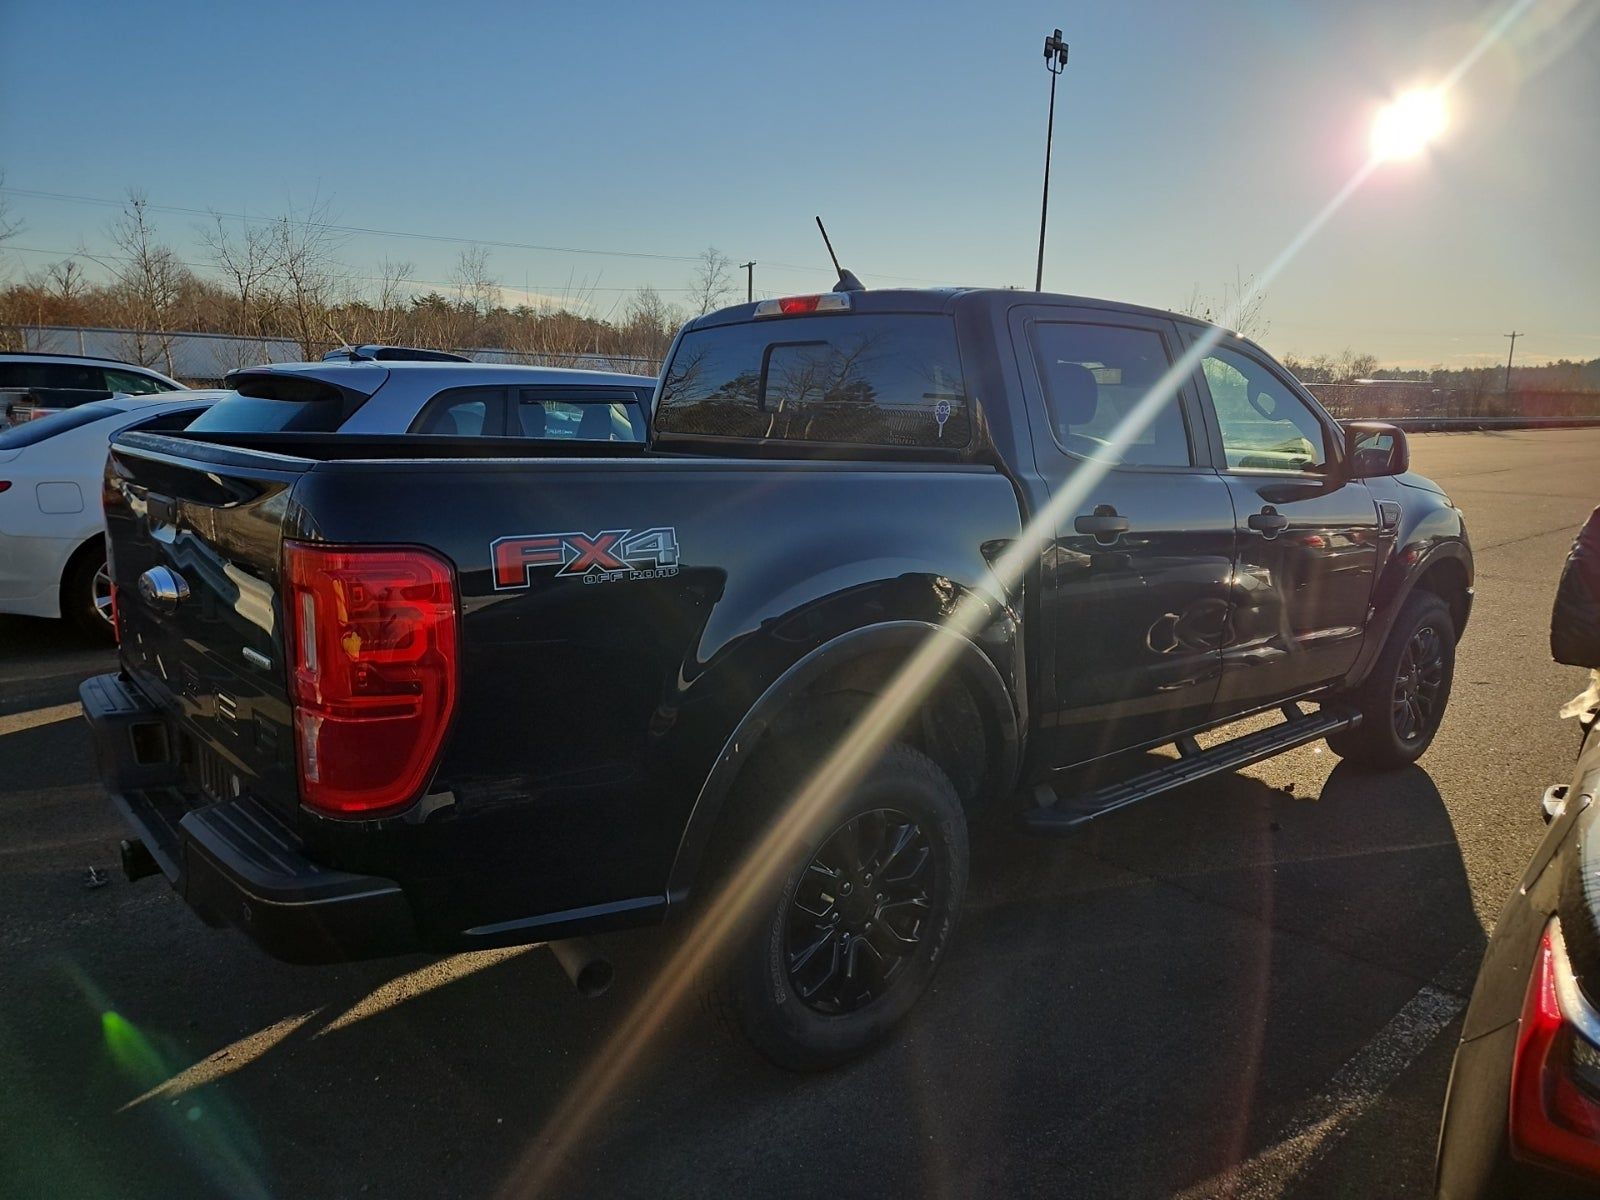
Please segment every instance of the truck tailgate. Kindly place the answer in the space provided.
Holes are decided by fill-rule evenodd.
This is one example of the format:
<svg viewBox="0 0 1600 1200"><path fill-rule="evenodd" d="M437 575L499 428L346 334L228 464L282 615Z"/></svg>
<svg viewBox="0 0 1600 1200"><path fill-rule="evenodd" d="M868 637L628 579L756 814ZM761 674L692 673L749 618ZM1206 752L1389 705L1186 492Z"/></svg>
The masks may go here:
<svg viewBox="0 0 1600 1200"><path fill-rule="evenodd" d="M123 665L141 689L173 717L180 758L192 789L213 799L229 799L248 792L285 819L291 819L298 803L293 737L278 592L284 525L294 482L312 464L305 460L137 433L116 438L108 463L104 498Z"/></svg>

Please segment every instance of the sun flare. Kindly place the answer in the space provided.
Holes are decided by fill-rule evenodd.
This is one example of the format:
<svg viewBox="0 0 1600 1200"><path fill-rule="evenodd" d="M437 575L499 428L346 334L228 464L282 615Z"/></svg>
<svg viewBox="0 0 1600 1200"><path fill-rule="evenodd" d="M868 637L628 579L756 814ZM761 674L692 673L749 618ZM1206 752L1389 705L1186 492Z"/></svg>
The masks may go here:
<svg viewBox="0 0 1600 1200"><path fill-rule="evenodd" d="M1374 157L1381 160L1405 159L1414 157L1441 134L1447 125L1448 118L1443 93L1437 89L1418 88L1401 94L1377 113L1372 129L1371 146Z"/></svg>

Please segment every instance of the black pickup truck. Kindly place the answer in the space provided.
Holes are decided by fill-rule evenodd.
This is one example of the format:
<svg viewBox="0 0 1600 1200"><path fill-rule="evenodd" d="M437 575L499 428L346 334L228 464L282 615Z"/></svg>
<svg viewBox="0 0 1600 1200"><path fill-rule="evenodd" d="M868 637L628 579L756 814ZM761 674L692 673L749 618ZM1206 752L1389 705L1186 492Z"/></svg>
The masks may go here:
<svg viewBox="0 0 1600 1200"><path fill-rule="evenodd" d="M1412 762L1430 743L1448 698L1455 646L1470 612L1473 566L1461 515L1436 485L1409 471L1405 435L1389 425L1340 426L1269 356L1248 341L1171 313L1079 298L992 290L850 290L741 305L695 319L679 333L659 382L648 443L594 446L331 434L362 399L315 383L271 402L297 407L253 427L263 406L218 404L204 432L118 436L104 490L122 666L81 689L105 784L133 831L123 853L130 875L162 871L202 917L242 928L274 955L299 962L549 941L663 920L709 890L841 739L853 735L929 639L945 639L940 668L881 736L871 764L791 837L749 896L710 985L767 1055L800 1067L837 1061L866 1047L915 1002L947 945L967 880L967 817L986 807L1042 832L1066 832L1137 799L1325 737L1339 754L1384 767ZM1168 744L1179 752L1102 778L1081 768ZM1275 709L1283 717L1200 747L1196 734Z"/></svg>

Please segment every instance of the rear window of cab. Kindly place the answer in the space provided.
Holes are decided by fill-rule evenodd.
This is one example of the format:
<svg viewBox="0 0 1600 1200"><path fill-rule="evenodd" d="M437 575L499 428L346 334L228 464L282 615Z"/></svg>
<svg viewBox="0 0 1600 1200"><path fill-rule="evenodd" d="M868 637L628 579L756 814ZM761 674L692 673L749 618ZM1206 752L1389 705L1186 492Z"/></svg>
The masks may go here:
<svg viewBox="0 0 1600 1200"><path fill-rule="evenodd" d="M663 375L655 413L656 432L667 435L922 448L963 448L970 442L972 421L951 318L942 314L848 314L764 319L684 333Z"/></svg>

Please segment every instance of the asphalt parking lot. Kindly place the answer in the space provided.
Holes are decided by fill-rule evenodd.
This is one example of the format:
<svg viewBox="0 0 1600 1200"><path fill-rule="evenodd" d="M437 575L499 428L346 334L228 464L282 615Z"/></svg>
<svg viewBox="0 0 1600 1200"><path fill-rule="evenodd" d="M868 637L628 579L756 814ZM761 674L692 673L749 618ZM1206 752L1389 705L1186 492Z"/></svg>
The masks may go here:
<svg viewBox="0 0 1600 1200"><path fill-rule="evenodd" d="M1414 436L1414 465L1441 482L1467 514L1478 562L1478 593L1443 731L1419 766L1387 776L1347 768L1319 745L1111 816L1072 842L991 831L977 841L969 908L935 987L891 1046L842 1071L803 1079L776 1070L692 1012L676 1024L561 1174L565 1195L1403 1196L1427 1194L1436 1124L1457 1026L1487 932L1541 835L1538 794L1570 766L1578 734L1555 710L1582 687L1582 672L1550 664L1545 636L1551 596L1568 543L1594 502L1600 429ZM603 999L581 1001L541 949L309 969L273 963L236 935L203 927L158 879L128 885L116 870L117 821L98 790L75 700L77 680L110 667L113 657L50 623L0 617L0 1196L475 1196L499 1193L537 1146L542 1123L660 957L661 934L618 938L619 985ZM90 865L110 876L102 888L84 886Z"/></svg>

